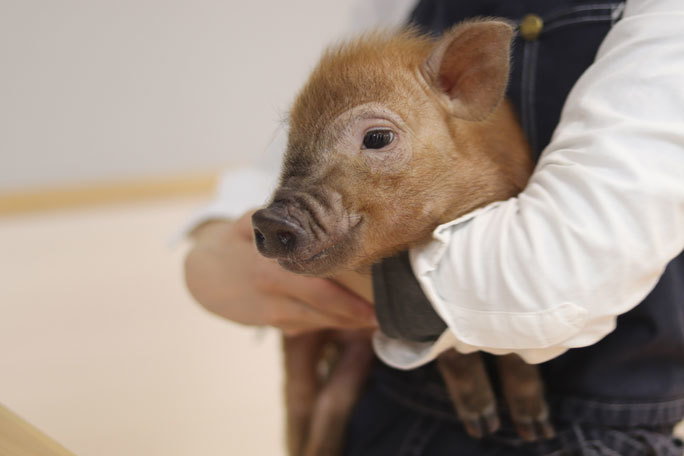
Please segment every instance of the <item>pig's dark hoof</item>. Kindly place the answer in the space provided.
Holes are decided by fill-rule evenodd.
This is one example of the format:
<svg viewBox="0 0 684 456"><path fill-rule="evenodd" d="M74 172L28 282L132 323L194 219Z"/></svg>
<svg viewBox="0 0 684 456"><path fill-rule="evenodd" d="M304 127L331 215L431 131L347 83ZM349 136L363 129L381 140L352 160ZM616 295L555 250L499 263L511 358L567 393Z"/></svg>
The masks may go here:
<svg viewBox="0 0 684 456"><path fill-rule="evenodd" d="M555 437L555 430L549 419L549 414L545 403L543 404L538 404L534 411L526 410L519 408L512 410L511 417L518 433L520 437L527 441L532 442L545 439L550 439Z"/></svg>
<svg viewBox="0 0 684 456"><path fill-rule="evenodd" d="M536 420L532 421L519 421L515 422L516 429L520 437L527 441L532 442L547 439L551 439L555 437L555 431L549 420Z"/></svg>
<svg viewBox="0 0 684 456"><path fill-rule="evenodd" d="M500 420L495 405L493 404L480 412L460 411L460 417L467 433L472 437L479 439L494 433L500 428Z"/></svg>

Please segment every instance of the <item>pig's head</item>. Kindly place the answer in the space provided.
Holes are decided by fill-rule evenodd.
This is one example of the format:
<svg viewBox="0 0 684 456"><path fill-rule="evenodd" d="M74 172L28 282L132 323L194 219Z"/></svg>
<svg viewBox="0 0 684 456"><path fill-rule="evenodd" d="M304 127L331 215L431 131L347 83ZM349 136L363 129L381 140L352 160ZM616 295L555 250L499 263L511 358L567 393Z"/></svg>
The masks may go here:
<svg viewBox="0 0 684 456"><path fill-rule="evenodd" d="M512 28L505 22L490 20L469 22L457 26L437 40L409 31L396 34L374 34L327 51L297 98L291 111L289 141L278 187L269 206L255 213L252 219L257 247L263 255L277 259L282 266L295 272L313 275L330 275L342 269L359 269L428 238L435 226L495 199L503 199L514 193L511 181L489 149L492 141L502 143L504 133L497 131L496 113L503 99L507 82Z"/></svg>

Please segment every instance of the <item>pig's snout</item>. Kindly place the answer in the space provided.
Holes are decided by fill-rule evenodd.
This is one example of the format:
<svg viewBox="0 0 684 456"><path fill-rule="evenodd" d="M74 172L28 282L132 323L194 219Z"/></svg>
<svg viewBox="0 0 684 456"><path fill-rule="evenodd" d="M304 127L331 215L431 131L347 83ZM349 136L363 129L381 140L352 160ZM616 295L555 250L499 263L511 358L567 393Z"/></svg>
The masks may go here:
<svg viewBox="0 0 684 456"><path fill-rule="evenodd" d="M283 258L294 253L297 249L301 249L304 245L307 238L307 234L296 222L272 207L260 210L253 214L252 221L256 245L260 253L266 257L273 258Z"/></svg>

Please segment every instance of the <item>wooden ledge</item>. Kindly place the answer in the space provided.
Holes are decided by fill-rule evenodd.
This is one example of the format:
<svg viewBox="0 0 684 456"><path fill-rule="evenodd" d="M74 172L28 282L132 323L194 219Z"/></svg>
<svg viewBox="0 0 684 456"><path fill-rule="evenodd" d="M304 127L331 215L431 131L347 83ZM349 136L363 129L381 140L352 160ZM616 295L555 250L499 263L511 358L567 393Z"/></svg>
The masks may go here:
<svg viewBox="0 0 684 456"><path fill-rule="evenodd" d="M4 456L75 456L75 455L31 425L0 404L0 454Z"/></svg>
<svg viewBox="0 0 684 456"><path fill-rule="evenodd" d="M4 193L0 191L0 216L42 211L106 205L182 196L203 195L209 195L213 192L218 178L216 174L209 174L142 179L102 183L72 187L60 187Z"/></svg>

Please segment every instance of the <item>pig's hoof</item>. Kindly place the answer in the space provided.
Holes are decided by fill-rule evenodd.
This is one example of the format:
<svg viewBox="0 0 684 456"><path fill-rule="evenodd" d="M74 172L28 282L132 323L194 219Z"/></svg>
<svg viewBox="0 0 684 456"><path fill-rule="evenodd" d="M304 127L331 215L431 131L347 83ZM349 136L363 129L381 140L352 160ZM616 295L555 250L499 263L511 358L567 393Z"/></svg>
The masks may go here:
<svg viewBox="0 0 684 456"><path fill-rule="evenodd" d="M545 404L541 404L541 407L534 407L534 410L530 410L523 407L511 411L511 418L520 437L527 441L531 442L546 439L550 439L555 437L555 431L553 426L550 421L549 416L548 409Z"/></svg>
<svg viewBox="0 0 684 456"><path fill-rule="evenodd" d="M492 404L481 411L461 411L460 416L467 433L472 437L479 439L496 432L500 426L500 420L495 405Z"/></svg>

